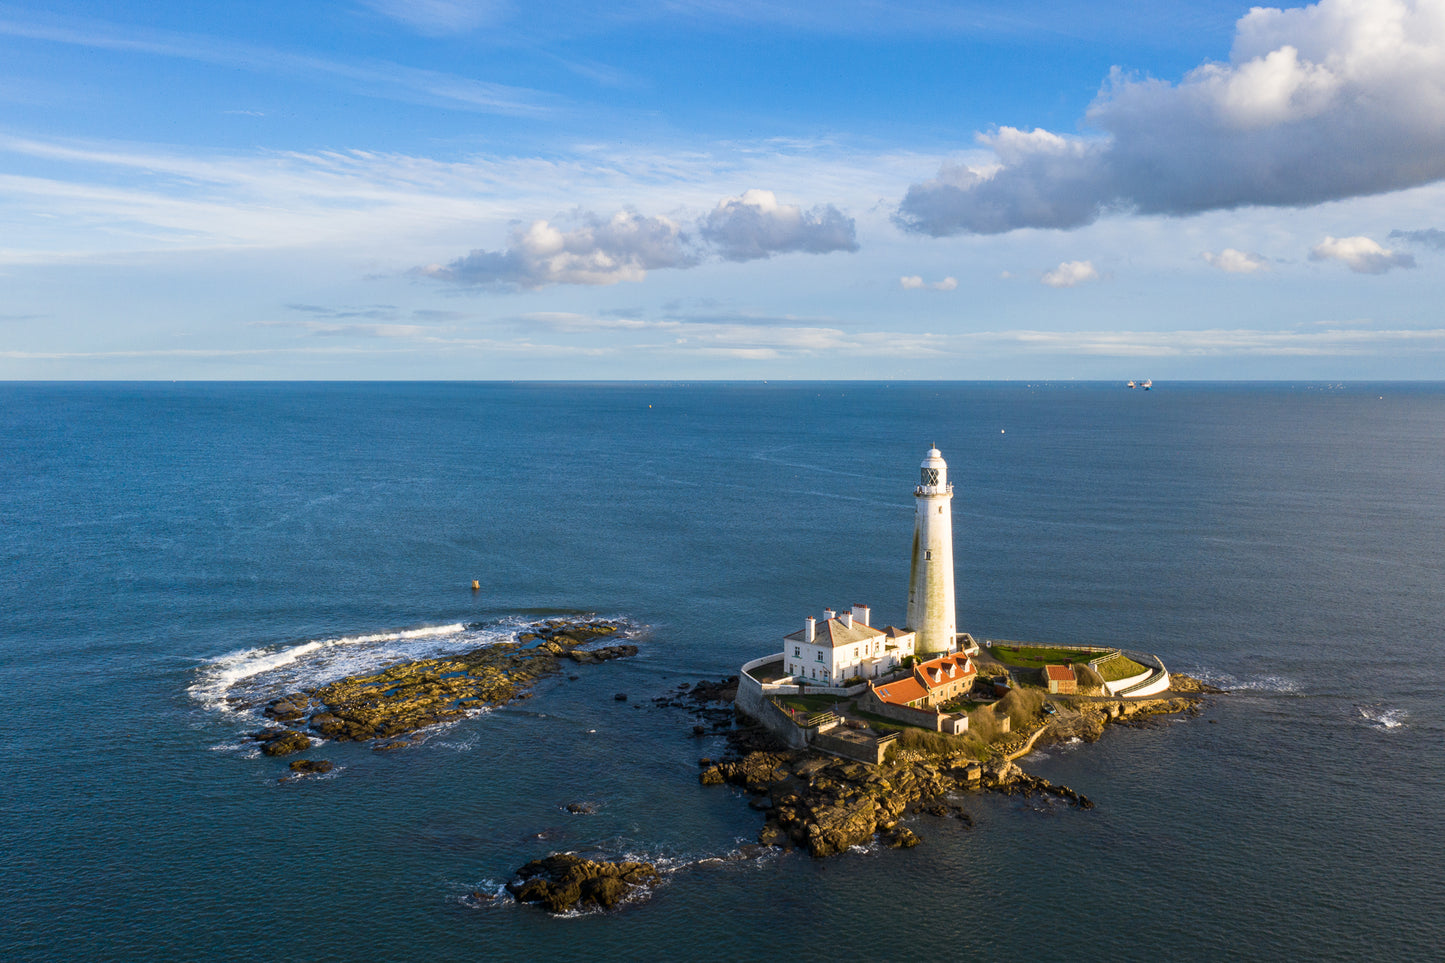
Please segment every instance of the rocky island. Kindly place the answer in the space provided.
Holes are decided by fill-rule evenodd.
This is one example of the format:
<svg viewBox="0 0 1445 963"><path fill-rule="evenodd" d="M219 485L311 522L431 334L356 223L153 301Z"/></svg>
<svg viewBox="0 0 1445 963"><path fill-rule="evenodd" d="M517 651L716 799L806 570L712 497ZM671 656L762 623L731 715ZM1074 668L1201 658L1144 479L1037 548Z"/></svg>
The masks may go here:
<svg viewBox="0 0 1445 963"><path fill-rule="evenodd" d="M599 646L594 643L620 633L622 625L611 620L547 620L520 634L515 641L495 643L449 657L402 662L370 674L349 676L328 684L283 695L267 703L262 713L276 724L252 735L267 756L281 756L311 748L311 734L336 741L373 741L373 749L384 750L406 745L421 729L462 718L471 710L504 704L525 695L536 681L559 672L563 664L590 664L636 655L637 646L627 643Z"/></svg>

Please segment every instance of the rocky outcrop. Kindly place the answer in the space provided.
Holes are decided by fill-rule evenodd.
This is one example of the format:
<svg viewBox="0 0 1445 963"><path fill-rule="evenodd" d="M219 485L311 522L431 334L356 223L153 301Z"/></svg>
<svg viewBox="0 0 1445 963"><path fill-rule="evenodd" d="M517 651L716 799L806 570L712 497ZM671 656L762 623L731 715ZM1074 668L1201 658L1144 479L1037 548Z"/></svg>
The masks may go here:
<svg viewBox="0 0 1445 963"><path fill-rule="evenodd" d="M911 762L894 766L873 766L772 747L750 750L720 762L705 759L699 780L705 785L731 783L757 796L752 805L764 813L767 821L758 839L763 845L797 845L816 857L833 855L870 842L880 831L888 845L902 847L917 845L918 837L898 823L907 814L925 811L960 817L972 824L961 808L941 799L944 795L967 783L967 768L927 762ZM757 744L756 735L745 729L734 743Z"/></svg>
<svg viewBox="0 0 1445 963"><path fill-rule="evenodd" d="M311 747L311 741L304 733L283 729L271 729L253 734L253 738L260 742L262 753L270 757L282 756L306 750Z"/></svg>
<svg viewBox="0 0 1445 963"><path fill-rule="evenodd" d="M1197 715L1202 700L1194 696L1176 696L1167 698L1145 699L1100 699L1087 701L1081 700L1068 705L1066 710L1050 721L1045 737L1048 741L1059 742L1075 737L1089 742L1097 741L1109 724L1120 724L1131 726L1149 725L1152 717L1186 712Z"/></svg>
<svg viewBox="0 0 1445 963"><path fill-rule="evenodd" d="M507 884L507 889L519 903L540 903L552 913L562 913L577 909L611 909L627 897L660 881L660 875L652 864L636 862L606 862L589 860L571 854L561 853L530 862L517 871L515 878Z"/></svg>
<svg viewBox="0 0 1445 963"><path fill-rule="evenodd" d="M1170 691L1178 693L1224 694L1227 690L1216 687L1184 674L1172 672L1170 676Z"/></svg>
<svg viewBox="0 0 1445 963"><path fill-rule="evenodd" d="M971 827L973 818L951 797L961 791L978 788L1020 796L1052 795L1084 810L1094 806L1084 795L1025 773L1014 763L999 759L982 766L968 757L911 759L876 766L783 749L760 735L761 729L739 729L729 737L737 754L721 761L700 759L702 785L733 784L755 796L750 806L764 813L767 820L757 840L767 846L797 845L816 857L830 856L869 842L873 837L894 848L914 847L921 841L913 830L900 824L907 815L920 814L956 819Z"/></svg>
<svg viewBox="0 0 1445 963"><path fill-rule="evenodd" d="M331 740L352 741L382 740L376 748L396 748L409 744L403 737L429 726L461 718L474 709L502 704L523 696L535 681L558 672L564 660L577 663L594 663L636 655L636 645L623 644L592 648L580 648L619 631L618 623L600 620L553 620L534 627L514 642L489 645L457 656L395 664L372 674L351 676L317 688L288 694L269 703L263 711L268 718L292 727L288 742L268 741L262 750L271 756L306 748L311 744L299 730L305 728Z"/></svg>
<svg viewBox="0 0 1445 963"><path fill-rule="evenodd" d="M289 765L291 772L298 774L324 774L333 770L333 764L326 760L294 760Z"/></svg>
<svg viewBox="0 0 1445 963"><path fill-rule="evenodd" d="M735 715L734 703L736 698L738 682L737 675L716 681L703 680L693 684L683 683L670 693L653 698L652 703L655 708L681 708L691 713L698 722L692 728L692 733L696 738L725 731L731 728Z"/></svg>
<svg viewBox="0 0 1445 963"><path fill-rule="evenodd" d="M614 659L628 657L636 655L638 651L636 645L626 644L625 645L609 646L591 650L573 649L567 650L564 654L574 662L584 664L594 664Z"/></svg>

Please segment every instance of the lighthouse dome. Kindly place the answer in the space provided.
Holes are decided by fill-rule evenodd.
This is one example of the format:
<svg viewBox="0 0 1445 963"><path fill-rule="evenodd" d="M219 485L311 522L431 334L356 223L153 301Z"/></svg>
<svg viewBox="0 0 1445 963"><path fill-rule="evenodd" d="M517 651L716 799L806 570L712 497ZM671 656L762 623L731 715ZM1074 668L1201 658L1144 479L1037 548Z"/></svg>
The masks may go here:
<svg viewBox="0 0 1445 963"><path fill-rule="evenodd" d="M926 454L920 465L920 486L925 489L945 490L948 484L947 475L947 465L940 452L936 447L931 447Z"/></svg>

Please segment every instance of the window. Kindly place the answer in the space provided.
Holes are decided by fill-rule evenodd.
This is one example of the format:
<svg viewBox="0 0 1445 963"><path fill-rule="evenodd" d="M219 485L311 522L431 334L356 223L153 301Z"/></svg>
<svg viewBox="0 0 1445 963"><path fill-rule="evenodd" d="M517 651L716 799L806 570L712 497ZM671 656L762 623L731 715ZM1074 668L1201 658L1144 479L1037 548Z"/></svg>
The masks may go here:
<svg viewBox="0 0 1445 963"><path fill-rule="evenodd" d="M921 483L925 486L936 486L939 481L939 474L938 469L930 468L921 468Z"/></svg>
<svg viewBox="0 0 1445 963"><path fill-rule="evenodd" d="M943 506L940 505L938 508L938 513L941 514L943 513Z"/></svg>
<svg viewBox="0 0 1445 963"><path fill-rule="evenodd" d="M794 651L794 657L800 657L800 646L795 646Z"/></svg>
<svg viewBox="0 0 1445 963"><path fill-rule="evenodd" d="M825 667L822 671L822 678L826 680L829 676L829 671Z"/></svg>
<svg viewBox="0 0 1445 963"><path fill-rule="evenodd" d="M816 661L823 662L824 660L823 654L820 649L816 654Z"/></svg>
<svg viewBox="0 0 1445 963"><path fill-rule="evenodd" d="M932 554L931 550L925 550L924 557L925 555L925 560L932 560Z"/></svg>

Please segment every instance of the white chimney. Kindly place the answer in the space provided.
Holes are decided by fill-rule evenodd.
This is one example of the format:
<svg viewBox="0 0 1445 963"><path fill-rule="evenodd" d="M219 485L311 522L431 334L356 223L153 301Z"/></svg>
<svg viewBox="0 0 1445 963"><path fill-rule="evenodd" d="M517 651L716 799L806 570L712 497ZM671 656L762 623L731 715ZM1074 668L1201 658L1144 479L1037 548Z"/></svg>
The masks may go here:
<svg viewBox="0 0 1445 963"><path fill-rule="evenodd" d="M814 643L816 635L816 625L814 617L808 617L805 619L804 632L804 641L808 643Z"/></svg>
<svg viewBox="0 0 1445 963"><path fill-rule="evenodd" d="M855 603L852 607L852 619L856 622L860 623L865 626L871 626L871 612L868 606Z"/></svg>
<svg viewBox="0 0 1445 963"><path fill-rule="evenodd" d="M834 610L830 609L824 609L824 616L825 620L831 620L835 618L836 614Z"/></svg>
<svg viewBox="0 0 1445 963"><path fill-rule="evenodd" d="M853 622L853 616L851 612L844 612L841 616L841 620L845 628L852 628Z"/></svg>

